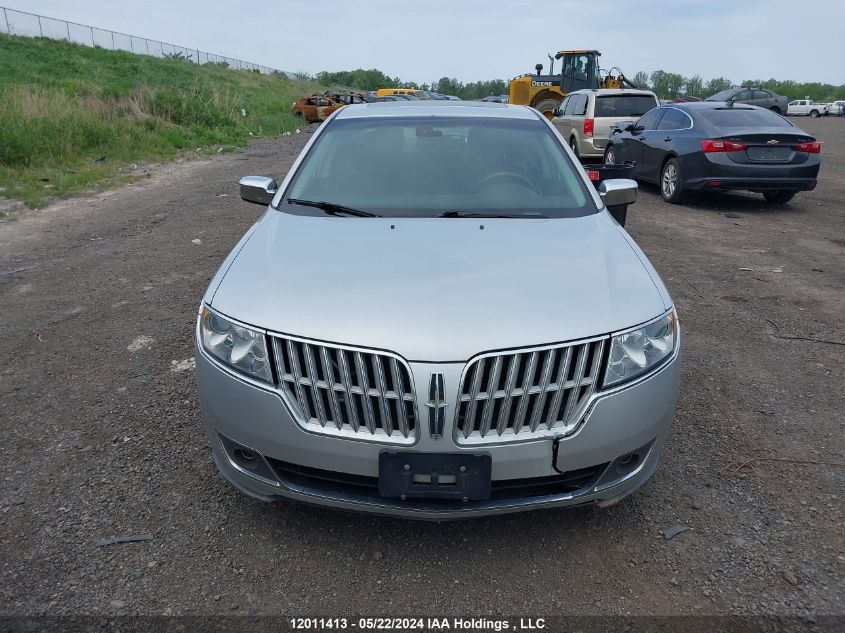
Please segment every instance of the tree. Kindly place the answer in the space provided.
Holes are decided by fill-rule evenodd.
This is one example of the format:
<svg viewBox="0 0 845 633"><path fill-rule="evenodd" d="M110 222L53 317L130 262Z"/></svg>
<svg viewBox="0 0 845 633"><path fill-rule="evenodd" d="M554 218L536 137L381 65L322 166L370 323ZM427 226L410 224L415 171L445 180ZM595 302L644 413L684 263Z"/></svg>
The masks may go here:
<svg viewBox="0 0 845 633"><path fill-rule="evenodd" d="M651 89L660 97L664 97L666 90L665 71L661 70L656 70L651 73Z"/></svg>
<svg viewBox="0 0 845 633"><path fill-rule="evenodd" d="M664 77L666 88L666 98L672 99L678 97L683 90L685 81L683 75L676 73L666 73Z"/></svg>
<svg viewBox="0 0 845 633"><path fill-rule="evenodd" d="M718 92L729 89L732 85L732 83L729 79L722 77L710 79L704 87L704 96L708 97Z"/></svg>
<svg viewBox="0 0 845 633"><path fill-rule="evenodd" d="M685 79L685 94L698 97L704 97L703 90L703 79L697 74Z"/></svg>
<svg viewBox="0 0 845 633"><path fill-rule="evenodd" d="M632 83L642 89L648 89L650 85L649 80L649 74L643 71L639 71L633 76Z"/></svg>

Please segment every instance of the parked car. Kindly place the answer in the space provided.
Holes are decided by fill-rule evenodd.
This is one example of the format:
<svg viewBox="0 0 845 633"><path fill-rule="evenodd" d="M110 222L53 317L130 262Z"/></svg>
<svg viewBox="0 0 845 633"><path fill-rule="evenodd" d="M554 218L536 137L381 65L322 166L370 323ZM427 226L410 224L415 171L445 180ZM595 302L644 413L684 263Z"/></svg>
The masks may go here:
<svg viewBox="0 0 845 633"><path fill-rule="evenodd" d="M401 95L405 96L408 98L414 100L426 100L431 99L430 93L427 91L423 91L418 89L404 88L383 88L376 91L376 96Z"/></svg>
<svg viewBox="0 0 845 633"><path fill-rule="evenodd" d="M641 250L604 207L634 202L636 182L608 179L596 190L543 115L530 108L433 101L345 107L316 131L280 185L266 176L241 179L241 197L267 209L225 260L205 294L196 324L196 377L203 416L217 467L235 487L260 500L288 498L328 506L419 518L444 519L557 506L615 503L645 483L654 471L672 419L679 378L680 335L675 309L663 283Z"/></svg>
<svg viewBox="0 0 845 633"><path fill-rule="evenodd" d="M332 113L346 105L325 95L317 94L318 95L305 96L292 103L292 108L295 113L304 117L308 123L313 123L323 121Z"/></svg>
<svg viewBox="0 0 845 633"><path fill-rule="evenodd" d="M651 91L635 89L586 89L570 92L561 104L558 115L553 119L553 123L567 141L577 158L603 158L605 150L612 126L621 121L639 117L658 105L658 97Z"/></svg>
<svg viewBox="0 0 845 633"><path fill-rule="evenodd" d="M634 163L633 178L659 184L662 197L669 203L679 203L686 192L706 190L748 190L761 193L768 202L787 203L798 191L814 189L820 166L821 143L780 115L759 107L706 101L695 103L677 104L655 108L636 121L617 125L617 131L611 136L605 154L605 162L611 164Z"/></svg>
<svg viewBox="0 0 845 633"><path fill-rule="evenodd" d="M815 118L828 114L829 105L818 103L808 99L789 101L786 113L791 116L808 116Z"/></svg>
<svg viewBox="0 0 845 633"><path fill-rule="evenodd" d="M404 95L389 95L381 97L373 97L368 99L367 102L371 103L382 102L387 102L406 101L410 100Z"/></svg>
<svg viewBox="0 0 845 633"><path fill-rule="evenodd" d="M749 104L768 109L779 114L785 114L787 111L788 98L777 94L769 90L758 87L734 87L717 93L707 98L706 101L721 102L729 102Z"/></svg>
<svg viewBox="0 0 845 633"><path fill-rule="evenodd" d="M835 115L841 115L845 114L845 100L837 100L830 104L828 107L826 114Z"/></svg>

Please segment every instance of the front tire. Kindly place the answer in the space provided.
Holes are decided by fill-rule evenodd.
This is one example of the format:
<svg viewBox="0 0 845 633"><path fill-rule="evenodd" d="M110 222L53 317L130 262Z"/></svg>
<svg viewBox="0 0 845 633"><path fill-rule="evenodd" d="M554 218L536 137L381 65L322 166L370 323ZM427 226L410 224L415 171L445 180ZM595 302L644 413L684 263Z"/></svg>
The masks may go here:
<svg viewBox="0 0 845 633"><path fill-rule="evenodd" d="M797 193L796 191L780 190L774 191L763 192L764 199L769 203L774 204L783 204L792 200Z"/></svg>
<svg viewBox="0 0 845 633"><path fill-rule="evenodd" d="M575 137L571 137L569 143L570 148L577 159L580 161L580 156L578 148L578 143Z"/></svg>
<svg viewBox="0 0 845 633"><path fill-rule="evenodd" d="M810 113L810 117L813 118L818 118L819 116L819 112L816 110L812 110Z"/></svg>
<svg viewBox="0 0 845 633"><path fill-rule="evenodd" d="M606 149L604 159L604 163L611 165L617 164L616 160L617 161L615 149L611 146Z"/></svg>
<svg viewBox="0 0 845 633"><path fill-rule="evenodd" d="M670 158L664 165L661 171L660 180L660 190L662 198L668 203L673 204L677 204L681 202L684 196L683 185L680 162L677 158Z"/></svg>
<svg viewBox="0 0 845 633"><path fill-rule="evenodd" d="M542 113L548 120L552 120L554 117L556 112L560 106L561 102L554 99L544 99L536 104L534 108Z"/></svg>

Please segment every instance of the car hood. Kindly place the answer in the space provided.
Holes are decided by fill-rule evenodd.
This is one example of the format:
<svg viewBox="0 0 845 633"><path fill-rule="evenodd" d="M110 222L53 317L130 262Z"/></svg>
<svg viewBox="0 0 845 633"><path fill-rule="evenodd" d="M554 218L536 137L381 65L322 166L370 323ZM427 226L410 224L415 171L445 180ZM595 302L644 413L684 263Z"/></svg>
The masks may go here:
<svg viewBox="0 0 845 633"><path fill-rule="evenodd" d="M273 331L326 341L394 351L409 360L442 362L463 361L483 351L560 342L609 333L647 321L668 309L668 296L652 269L646 269L643 256L606 212L575 219L383 219L298 216L270 211L257 225L230 264L210 302L213 308L242 322Z"/></svg>

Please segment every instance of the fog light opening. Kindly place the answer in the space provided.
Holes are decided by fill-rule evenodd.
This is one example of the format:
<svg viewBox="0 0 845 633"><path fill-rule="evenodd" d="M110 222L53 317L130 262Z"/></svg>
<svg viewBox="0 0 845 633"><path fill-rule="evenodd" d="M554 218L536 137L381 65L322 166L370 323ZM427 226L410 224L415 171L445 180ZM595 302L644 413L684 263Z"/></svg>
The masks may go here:
<svg viewBox="0 0 845 633"><path fill-rule="evenodd" d="M259 459L257 454L250 450L239 447L234 449L233 454L233 458L240 467L253 472L259 469Z"/></svg>
<svg viewBox="0 0 845 633"><path fill-rule="evenodd" d="M621 456L618 460L618 466L622 467L635 466L639 461L639 455L633 452Z"/></svg>

